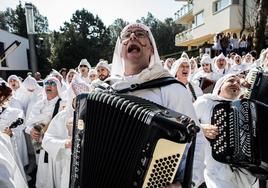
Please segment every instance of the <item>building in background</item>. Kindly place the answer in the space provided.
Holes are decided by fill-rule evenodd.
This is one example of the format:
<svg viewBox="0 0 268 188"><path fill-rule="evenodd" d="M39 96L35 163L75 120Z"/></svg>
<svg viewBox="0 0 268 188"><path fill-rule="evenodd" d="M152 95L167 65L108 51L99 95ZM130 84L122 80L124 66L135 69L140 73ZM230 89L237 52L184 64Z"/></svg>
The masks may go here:
<svg viewBox="0 0 268 188"><path fill-rule="evenodd" d="M29 44L28 39L8 32L0 29L0 53L4 51L7 47L15 41L17 40L21 44L17 48L8 55L7 55L5 59L0 65L0 77L6 79L9 75L14 74L24 77L26 76L29 71L30 68L28 55L29 53Z"/></svg>
<svg viewBox="0 0 268 188"><path fill-rule="evenodd" d="M186 29L182 32L177 34L175 37L175 46L187 46L189 51L197 47L204 46L210 47L214 44L215 40L215 36L220 33L226 34L227 33L231 34L236 33L239 38L242 28L244 33L248 33L252 31L253 24L254 20L249 20L249 18L254 19L254 15L250 16L250 15L255 13L250 9L254 8L251 0L244 0L246 9L246 15L243 14L243 0L175 0L180 2L184 1L185 5L175 13L176 16L175 23L184 25ZM243 24L243 17L247 19L247 23ZM244 24L245 28L243 29Z"/></svg>

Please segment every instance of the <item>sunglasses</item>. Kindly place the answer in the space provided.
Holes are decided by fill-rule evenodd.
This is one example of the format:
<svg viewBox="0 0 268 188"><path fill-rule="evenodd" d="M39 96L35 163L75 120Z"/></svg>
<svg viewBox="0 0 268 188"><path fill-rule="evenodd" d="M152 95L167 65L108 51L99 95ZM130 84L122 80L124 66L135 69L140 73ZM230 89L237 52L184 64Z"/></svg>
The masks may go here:
<svg viewBox="0 0 268 188"><path fill-rule="evenodd" d="M48 81L43 84L46 86L56 86L57 84L55 82L51 81Z"/></svg>
<svg viewBox="0 0 268 188"><path fill-rule="evenodd" d="M148 31L142 30L137 30L135 31L126 31L121 33L120 38L122 41L127 40L129 39L132 33L134 33L134 35L138 38L145 38L149 36Z"/></svg>
<svg viewBox="0 0 268 188"><path fill-rule="evenodd" d="M85 65L81 65L78 67L88 67Z"/></svg>

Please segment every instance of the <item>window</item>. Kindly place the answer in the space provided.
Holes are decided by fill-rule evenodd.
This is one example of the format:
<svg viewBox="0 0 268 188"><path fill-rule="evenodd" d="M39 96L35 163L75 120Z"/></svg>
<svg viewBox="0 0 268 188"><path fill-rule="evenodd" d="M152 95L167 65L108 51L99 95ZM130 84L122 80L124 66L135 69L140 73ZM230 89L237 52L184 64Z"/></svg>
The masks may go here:
<svg viewBox="0 0 268 188"><path fill-rule="evenodd" d="M5 54L1 54L4 52L4 43L2 42L0 42L0 59L4 58L5 56ZM7 67L7 64L5 59L3 62L2 60L0 67L2 66L3 67Z"/></svg>
<svg viewBox="0 0 268 188"><path fill-rule="evenodd" d="M204 23L204 11L199 12L197 15L196 13L195 20L194 26L196 27Z"/></svg>
<svg viewBox="0 0 268 188"><path fill-rule="evenodd" d="M231 4L231 0L219 0L214 2L213 3L213 12L215 12L219 11L223 9L229 5Z"/></svg>

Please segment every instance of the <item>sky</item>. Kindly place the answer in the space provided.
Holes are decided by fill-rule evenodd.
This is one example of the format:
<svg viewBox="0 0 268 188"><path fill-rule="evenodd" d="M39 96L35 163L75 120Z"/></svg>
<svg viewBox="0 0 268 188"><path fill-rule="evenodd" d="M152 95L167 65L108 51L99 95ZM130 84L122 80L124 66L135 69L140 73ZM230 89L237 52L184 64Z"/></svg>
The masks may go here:
<svg viewBox="0 0 268 188"><path fill-rule="evenodd" d="M21 1L24 6L25 2L30 2L36 6L41 14L42 15L48 17L49 27L50 30L59 30L60 26L62 26L65 21L69 21L75 11L83 8L87 10L95 16L98 15L99 17L104 23L107 26L111 25L117 18L121 18L126 21L130 22L134 22L142 17L147 17L148 12L152 13L154 17L162 21L166 18L171 18L175 19L175 12L180 9L183 3L173 0L21 0ZM8 7L15 9L17 4L19 4L19 0L0 0L0 11L4 11Z"/></svg>

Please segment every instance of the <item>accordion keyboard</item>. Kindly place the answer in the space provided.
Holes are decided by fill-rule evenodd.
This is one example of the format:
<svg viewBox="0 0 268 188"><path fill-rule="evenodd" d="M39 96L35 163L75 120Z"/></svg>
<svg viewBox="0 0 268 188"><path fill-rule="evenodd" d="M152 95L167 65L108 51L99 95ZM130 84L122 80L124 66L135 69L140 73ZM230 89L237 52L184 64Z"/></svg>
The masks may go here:
<svg viewBox="0 0 268 188"><path fill-rule="evenodd" d="M237 102L232 106L228 103L221 103L215 106L213 111L212 124L216 125L219 129L219 134L215 140L211 140L212 150L212 154L214 158L218 161L228 163L232 163L234 164L238 162L242 162L248 163L251 159L252 154L251 141L251 130L249 124L249 105L247 102L243 102L239 103Z"/></svg>
<svg viewBox="0 0 268 188"><path fill-rule="evenodd" d="M258 71L257 69L252 69L254 70L251 70L248 74L246 78L246 80L251 86L251 88L245 90L245 92L244 97L248 99L252 96L251 95L253 88L255 82L257 77Z"/></svg>

